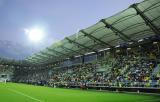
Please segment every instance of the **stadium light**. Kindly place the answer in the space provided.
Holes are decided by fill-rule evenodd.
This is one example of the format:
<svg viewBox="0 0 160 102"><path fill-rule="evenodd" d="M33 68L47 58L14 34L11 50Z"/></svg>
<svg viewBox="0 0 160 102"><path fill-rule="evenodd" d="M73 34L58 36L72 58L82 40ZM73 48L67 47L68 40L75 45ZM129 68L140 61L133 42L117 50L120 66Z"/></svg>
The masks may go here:
<svg viewBox="0 0 160 102"><path fill-rule="evenodd" d="M25 33L27 34L29 39L34 42L37 42L41 41L44 35L44 30L39 28L33 28L31 29L25 29Z"/></svg>
<svg viewBox="0 0 160 102"><path fill-rule="evenodd" d="M94 52L90 52L88 53L84 54L87 55L88 55L96 53Z"/></svg>
<svg viewBox="0 0 160 102"><path fill-rule="evenodd" d="M154 45L159 43L157 42L153 42Z"/></svg>
<svg viewBox="0 0 160 102"><path fill-rule="evenodd" d="M127 48L127 50L131 50L131 48Z"/></svg>
<svg viewBox="0 0 160 102"><path fill-rule="evenodd" d="M109 50L112 48L106 48L104 49L99 50L99 52Z"/></svg>
<svg viewBox="0 0 160 102"><path fill-rule="evenodd" d="M140 40L137 41L140 42L144 41L144 39L140 39Z"/></svg>
<svg viewBox="0 0 160 102"><path fill-rule="evenodd" d="M76 56L75 57L75 58L80 57L83 55L78 55Z"/></svg>
<svg viewBox="0 0 160 102"><path fill-rule="evenodd" d="M116 48L121 47L119 46L121 45L117 45L117 46L114 47Z"/></svg>
<svg viewBox="0 0 160 102"><path fill-rule="evenodd" d="M134 43L132 42L127 43L130 45Z"/></svg>
<svg viewBox="0 0 160 102"><path fill-rule="evenodd" d="M71 58L66 58L68 60Z"/></svg>

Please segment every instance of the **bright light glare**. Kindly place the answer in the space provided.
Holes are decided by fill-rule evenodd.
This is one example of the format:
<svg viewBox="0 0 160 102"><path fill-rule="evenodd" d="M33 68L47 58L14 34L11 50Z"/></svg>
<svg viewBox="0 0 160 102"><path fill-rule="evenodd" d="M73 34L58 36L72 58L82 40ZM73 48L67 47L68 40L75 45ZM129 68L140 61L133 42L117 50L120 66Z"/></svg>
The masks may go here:
<svg viewBox="0 0 160 102"><path fill-rule="evenodd" d="M25 32L28 36L30 40L34 42L37 42L41 41L44 35L44 31L42 29L36 28L32 28L34 29L25 29Z"/></svg>

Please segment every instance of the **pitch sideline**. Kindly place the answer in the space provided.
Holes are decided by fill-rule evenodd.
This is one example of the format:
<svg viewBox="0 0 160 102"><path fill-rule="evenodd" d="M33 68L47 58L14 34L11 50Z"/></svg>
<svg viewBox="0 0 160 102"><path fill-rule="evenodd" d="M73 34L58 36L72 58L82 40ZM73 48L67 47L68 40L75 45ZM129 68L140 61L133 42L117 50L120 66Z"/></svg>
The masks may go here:
<svg viewBox="0 0 160 102"><path fill-rule="evenodd" d="M45 102L43 101L38 99L28 95L19 91L9 88L6 88L9 90L13 92L21 95L31 99L39 102Z"/></svg>

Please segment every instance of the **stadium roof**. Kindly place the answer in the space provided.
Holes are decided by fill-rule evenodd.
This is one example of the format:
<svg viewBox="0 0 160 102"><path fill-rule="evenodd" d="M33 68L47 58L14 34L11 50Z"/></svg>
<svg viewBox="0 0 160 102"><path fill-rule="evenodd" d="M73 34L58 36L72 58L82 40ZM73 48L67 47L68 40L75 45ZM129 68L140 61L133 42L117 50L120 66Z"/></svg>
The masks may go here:
<svg viewBox="0 0 160 102"><path fill-rule="evenodd" d="M80 30L79 32L64 39L56 43L42 51L31 56L26 59L28 61L32 63L46 63L53 62L70 57L79 55L83 55L90 52L98 52L98 50L108 48L113 48L119 44L125 43L129 43L131 42L136 43L141 39L155 35L160 35L160 0L145 0L143 2L131 5L130 7L123 11L119 13L108 18L103 19L101 20L97 23L85 29Z"/></svg>

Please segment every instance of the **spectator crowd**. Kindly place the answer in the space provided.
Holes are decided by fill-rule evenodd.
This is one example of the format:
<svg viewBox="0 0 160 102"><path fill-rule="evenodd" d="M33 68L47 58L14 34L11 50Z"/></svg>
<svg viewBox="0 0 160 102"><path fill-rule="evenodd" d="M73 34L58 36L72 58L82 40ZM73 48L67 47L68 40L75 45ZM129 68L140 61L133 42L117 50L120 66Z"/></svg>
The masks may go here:
<svg viewBox="0 0 160 102"><path fill-rule="evenodd" d="M126 49L122 48L117 49L119 50L118 52L110 52L109 56L102 58L104 59L93 61L91 62L74 65L61 68L53 68L35 69L31 69L26 71L26 73L22 71L20 72L21 74L15 78L15 81L33 84L45 85L55 87L59 87L63 86L67 87L74 86L97 86L118 87L160 87L160 53L158 50L157 46L140 46L138 47Z"/></svg>

